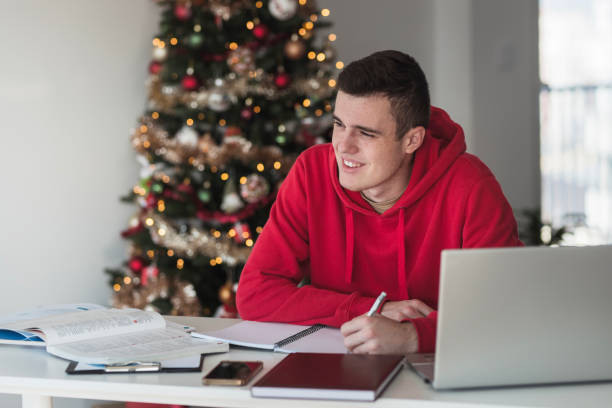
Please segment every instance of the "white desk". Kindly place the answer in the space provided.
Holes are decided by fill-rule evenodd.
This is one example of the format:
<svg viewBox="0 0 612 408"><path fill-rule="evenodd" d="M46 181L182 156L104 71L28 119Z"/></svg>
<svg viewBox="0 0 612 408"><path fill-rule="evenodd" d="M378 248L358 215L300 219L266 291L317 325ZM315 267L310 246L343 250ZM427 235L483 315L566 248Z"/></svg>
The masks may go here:
<svg viewBox="0 0 612 408"><path fill-rule="evenodd" d="M40 348L2 345L0 349L0 393L22 394L23 408L48 408L52 406L51 397L61 397L108 400L133 401L215 407L372 407L412 407L523 406L587 407L594 406L606 406L612 404L612 382L577 385L503 388L478 390L435 392L408 368L403 369L379 399L372 403L361 403L349 401L324 401L251 398L248 387L229 387L201 386L202 373L124 374L102 375L67 375L64 371L68 362L50 355ZM222 359L245 360L263 360L265 369L250 384L254 382L285 356L279 353L233 348L229 354L212 355L205 358L203 372L207 372ZM200 330L221 328L233 324L234 320L203 318L180 318Z"/></svg>

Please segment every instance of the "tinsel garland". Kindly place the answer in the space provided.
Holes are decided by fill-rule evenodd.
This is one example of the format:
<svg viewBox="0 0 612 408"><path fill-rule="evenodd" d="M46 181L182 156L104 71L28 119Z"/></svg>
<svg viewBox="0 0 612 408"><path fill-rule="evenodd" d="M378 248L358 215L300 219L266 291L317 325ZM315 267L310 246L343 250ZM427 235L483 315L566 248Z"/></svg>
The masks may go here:
<svg viewBox="0 0 612 408"><path fill-rule="evenodd" d="M232 102L236 103L237 98L243 98L249 96L263 96L268 100L275 100L284 98L291 94L303 95L311 97L315 96L321 99L330 98L336 90L328 85L329 78L324 75L310 78L303 78L297 79L284 89L278 89L274 83L274 75L265 74L260 70L255 70L252 75L260 81L254 85L247 76L240 76L230 73L223 81L223 86L216 86L212 80L207 87L202 88L198 91L186 91L178 86L174 87L163 85L159 75L151 75L147 81L149 92L150 108L155 109L169 111L179 104L187 106L193 109L204 108L208 106L210 96L221 92L229 97Z"/></svg>
<svg viewBox="0 0 612 408"><path fill-rule="evenodd" d="M162 216L151 210L144 212L141 216L150 233L151 238L156 244L172 250L179 255L191 257L197 254L201 254L211 258L216 257L221 257L224 263L231 267L241 263L245 263L251 251L251 248L236 244L233 239L225 235L215 238L210 232L194 227L187 233L180 233L173 223ZM153 223L144 221L148 218L152 218Z"/></svg>
<svg viewBox="0 0 612 408"><path fill-rule="evenodd" d="M274 163L279 162L281 167L277 170L285 176L295 160L295 155L285 154L278 146L256 146L242 136L235 136L225 137L221 145L217 145L210 134L206 134L199 139L196 146L182 143L175 138L171 138L165 129L156 125L152 118L141 118L141 123L147 128L139 127L133 132L132 139L133 148L140 153L145 154L151 151L174 164L191 163L194 167L207 166L224 167L230 160L238 160L246 164L256 161L262 163L267 167L274 168Z"/></svg>

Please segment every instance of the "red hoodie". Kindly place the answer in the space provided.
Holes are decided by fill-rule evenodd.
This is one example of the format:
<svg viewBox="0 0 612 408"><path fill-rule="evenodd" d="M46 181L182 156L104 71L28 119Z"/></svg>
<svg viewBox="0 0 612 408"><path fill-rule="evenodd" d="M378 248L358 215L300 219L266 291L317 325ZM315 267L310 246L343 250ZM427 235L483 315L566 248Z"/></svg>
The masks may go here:
<svg viewBox="0 0 612 408"><path fill-rule="evenodd" d="M517 226L510 206L493 174L478 158L465 152L466 147L462 129L443 110L432 107L430 125L422 145L415 154L410 182L404 193L391 209L379 214L356 192L346 190L339 185L337 164L331 144L316 145L300 155L281 187L269 218L242 272L237 294L237 305L241 318L249 320L284 322L307 325L318 323L338 327L348 320L367 312L380 292L386 291L388 300L420 299L435 310L438 305L440 251L450 248L498 247L522 245L517 236ZM437 312L432 312L426 318L410 319L418 332L419 352L434 352ZM304 277L310 277L310 284L299 286Z"/></svg>

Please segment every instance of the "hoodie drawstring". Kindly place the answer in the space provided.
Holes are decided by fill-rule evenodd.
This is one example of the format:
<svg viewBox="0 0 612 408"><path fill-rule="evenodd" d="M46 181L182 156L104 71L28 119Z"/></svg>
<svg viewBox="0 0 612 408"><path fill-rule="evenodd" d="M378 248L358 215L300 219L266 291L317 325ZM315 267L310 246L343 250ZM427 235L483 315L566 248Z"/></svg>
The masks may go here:
<svg viewBox="0 0 612 408"><path fill-rule="evenodd" d="M354 242L354 226L353 213L351 209L345 207L346 235L346 258L345 263L346 267L345 272L345 280L347 284L350 284L352 279L353 262Z"/></svg>
<svg viewBox="0 0 612 408"><path fill-rule="evenodd" d="M405 209L406 208L402 207L399 212L399 217L397 230L398 236L398 259L397 270L400 293L401 293L403 299L408 299L407 281L406 272L406 258L405 235L404 227L405 221Z"/></svg>

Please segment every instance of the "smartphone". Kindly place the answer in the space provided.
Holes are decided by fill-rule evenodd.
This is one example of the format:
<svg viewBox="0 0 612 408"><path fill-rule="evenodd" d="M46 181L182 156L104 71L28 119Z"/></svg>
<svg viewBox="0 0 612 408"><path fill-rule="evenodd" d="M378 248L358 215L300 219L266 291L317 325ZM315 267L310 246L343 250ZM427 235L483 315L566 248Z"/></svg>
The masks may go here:
<svg viewBox="0 0 612 408"><path fill-rule="evenodd" d="M263 361L235 361L223 360L201 379L205 385L230 385L239 386L247 384L263 367Z"/></svg>

